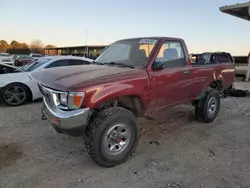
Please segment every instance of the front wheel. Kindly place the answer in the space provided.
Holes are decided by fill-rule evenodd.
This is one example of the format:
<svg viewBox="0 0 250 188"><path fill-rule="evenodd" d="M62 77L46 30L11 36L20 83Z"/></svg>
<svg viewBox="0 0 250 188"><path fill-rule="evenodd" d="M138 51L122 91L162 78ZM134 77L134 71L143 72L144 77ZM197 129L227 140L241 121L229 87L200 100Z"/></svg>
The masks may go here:
<svg viewBox="0 0 250 188"><path fill-rule="evenodd" d="M121 107L113 107L111 108L105 109L97 114L90 123L88 132L87 137L88 142L89 154L95 163L101 166L106 167L112 167L118 165L127 161L130 156L134 153L139 141L139 130L138 126L136 122L136 117L128 110Z"/></svg>
<svg viewBox="0 0 250 188"><path fill-rule="evenodd" d="M28 91L26 87L20 84L16 83L12 84L10 84L3 88L2 92L1 90L1 95L0 95L3 102L4 103L9 106L18 106L23 104L27 101L28 97Z"/></svg>
<svg viewBox="0 0 250 188"><path fill-rule="evenodd" d="M211 89L211 90L207 92L206 96L202 99L200 100L195 109L195 112L196 116L200 117L204 122L210 123L210 122L214 121L218 114L220 107L220 95L219 91L215 89Z"/></svg>

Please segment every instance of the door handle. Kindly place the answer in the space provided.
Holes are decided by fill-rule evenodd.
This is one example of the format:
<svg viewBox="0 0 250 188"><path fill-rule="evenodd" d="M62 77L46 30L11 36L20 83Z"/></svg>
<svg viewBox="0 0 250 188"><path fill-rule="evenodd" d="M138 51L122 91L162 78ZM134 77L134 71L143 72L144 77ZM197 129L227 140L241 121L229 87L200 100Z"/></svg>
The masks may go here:
<svg viewBox="0 0 250 188"><path fill-rule="evenodd" d="M184 75L189 75L190 74L190 70L185 70L184 73Z"/></svg>

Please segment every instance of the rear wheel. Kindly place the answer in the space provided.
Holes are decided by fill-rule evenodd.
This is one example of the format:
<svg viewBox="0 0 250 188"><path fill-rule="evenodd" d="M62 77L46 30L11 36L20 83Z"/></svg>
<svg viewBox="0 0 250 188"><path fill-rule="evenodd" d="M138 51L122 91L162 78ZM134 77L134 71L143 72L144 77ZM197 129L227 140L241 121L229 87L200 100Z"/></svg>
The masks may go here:
<svg viewBox="0 0 250 188"><path fill-rule="evenodd" d="M204 98L200 100L195 109L195 114L205 122L209 123L213 121L214 121L218 114L220 107L220 95L219 91L215 89L211 89L211 90L207 92L206 96Z"/></svg>
<svg viewBox="0 0 250 188"><path fill-rule="evenodd" d="M128 160L128 159L134 152L138 144L139 138L139 130L136 122L136 118L130 111L125 109L121 107L114 107L105 109L96 115L90 123L86 141L89 149L89 154L96 164L105 167L112 167L120 164Z"/></svg>
<svg viewBox="0 0 250 188"><path fill-rule="evenodd" d="M1 98L3 102L7 105L12 106L18 106L23 104L27 101L28 97L28 89L24 86L21 84L16 83L14 84L10 84L3 88L3 90L1 92Z"/></svg>

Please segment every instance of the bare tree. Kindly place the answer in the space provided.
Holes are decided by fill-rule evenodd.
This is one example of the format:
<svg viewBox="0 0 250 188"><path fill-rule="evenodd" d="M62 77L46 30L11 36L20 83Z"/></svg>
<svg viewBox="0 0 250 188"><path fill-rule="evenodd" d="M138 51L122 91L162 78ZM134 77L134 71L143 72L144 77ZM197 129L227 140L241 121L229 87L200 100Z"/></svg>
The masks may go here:
<svg viewBox="0 0 250 188"><path fill-rule="evenodd" d="M44 47L43 42L42 41L37 39L37 40L32 41L30 45L30 48L33 49L40 49Z"/></svg>
<svg viewBox="0 0 250 188"><path fill-rule="evenodd" d="M39 53L43 54L44 52L43 48L44 46L42 42L42 41L37 39L37 40L32 41L30 45L31 52L34 53Z"/></svg>
<svg viewBox="0 0 250 188"><path fill-rule="evenodd" d="M46 45L45 48L56 48L56 46L54 45L48 44L50 45Z"/></svg>

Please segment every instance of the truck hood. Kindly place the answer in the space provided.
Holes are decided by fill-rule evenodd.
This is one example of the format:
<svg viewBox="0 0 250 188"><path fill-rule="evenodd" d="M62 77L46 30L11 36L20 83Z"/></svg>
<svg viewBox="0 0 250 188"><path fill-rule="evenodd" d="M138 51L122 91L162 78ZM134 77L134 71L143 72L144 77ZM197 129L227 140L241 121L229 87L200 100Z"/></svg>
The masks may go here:
<svg viewBox="0 0 250 188"><path fill-rule="evenodd" d="M136 69L112 66L102 65L79 65L81 66L61 67L49 69L48 69L36 72L31 72L30 74L31 78L44 85L51 88L64 91L75 91L81 88L82 87L89 85L93 85L97 83L110 81L110 79L114 79L114 75L121 77L123 73L126 73L132 71L136 71ZM112 80L115 81L117 80Z"/></svg>

